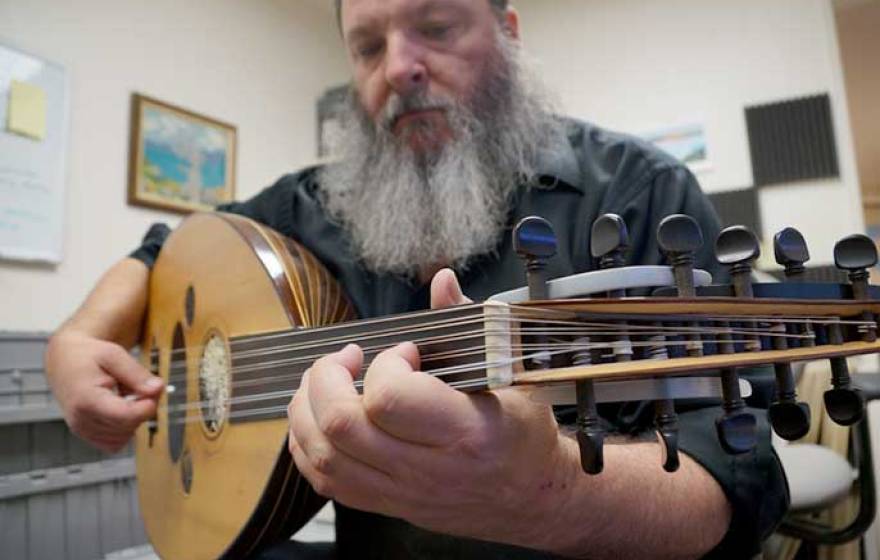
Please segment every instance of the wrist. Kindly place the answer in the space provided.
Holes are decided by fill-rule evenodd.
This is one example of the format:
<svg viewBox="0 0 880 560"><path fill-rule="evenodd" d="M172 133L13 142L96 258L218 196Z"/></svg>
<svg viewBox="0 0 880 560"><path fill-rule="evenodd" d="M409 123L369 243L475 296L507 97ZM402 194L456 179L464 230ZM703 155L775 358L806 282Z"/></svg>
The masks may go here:
<svg viewBox="0 0 880 560"><path fill-rule="evenodd" d="M591 529L591 523L579 523L573 526L570 522L572 514L582 517L586 515L585 510L576 505L576 496L583 492L583 485L590 482L581 470L579 450L576 441L559 432L556 448L544 464L546 468L545 475L539 478L538 488L534 494L523 506L523 511L531 511L532 515L524 516L529 526L522 527L520 534L525 542L517 543L529 548L546 551L562 555L568 555L578 548L578 544L590 538L582 533Z"/></svg>

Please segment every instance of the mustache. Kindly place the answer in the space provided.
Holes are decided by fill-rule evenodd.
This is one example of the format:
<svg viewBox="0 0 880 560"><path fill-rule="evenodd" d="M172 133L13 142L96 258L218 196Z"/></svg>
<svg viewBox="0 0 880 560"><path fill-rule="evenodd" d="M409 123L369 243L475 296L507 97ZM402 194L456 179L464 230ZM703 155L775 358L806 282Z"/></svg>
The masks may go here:
<svg viewBox="0 0 880 560"><path fill-rule="evenodd" d="M447 99L420 92L403 96L395 93L390 96L381 114L380 121L380 125L384 130L389 131L393 130L398 120L409 113L430 110L448 111L454 108L454 103Z"/></svg>

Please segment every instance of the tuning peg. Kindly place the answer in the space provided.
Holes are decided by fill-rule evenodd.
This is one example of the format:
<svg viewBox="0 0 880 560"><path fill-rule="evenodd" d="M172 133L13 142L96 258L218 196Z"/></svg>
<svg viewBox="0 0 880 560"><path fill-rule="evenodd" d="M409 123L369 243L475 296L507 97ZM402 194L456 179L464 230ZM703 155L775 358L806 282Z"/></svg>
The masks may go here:
<svg viewBox="0 0 880 560"><path fill-rule="evenodd" d="M548 299L545 271L547 260L555 255L557 250L557 239L551 224L543 218L533 216L522 219L515 227L513 233L513 247L515 251L526 263L530 300L541 300Z"/></svg>
<svg viewBox="0 0 880 560"><path fill-rule="evenodd" d="M860 300L869 299L868 269L876 265L878 260L877 250L873 241L865 235L855 234L841 240L834 246L834 259L837 267L847 271L852 286L854 299ZM847 426L859 422L865 415L865 400L861 392L852 385L847 363L844 358L836 357L830 359L832 370L832 389L823 394L827 413L836 423ZM829 342L833 344L842 344L844 340L841 325L832 323L828 328ZM863 330L863 340L876 341L876 326ZM869 313L862 318L874 325L873 315Z"/></svg>
<svg viewBox="0 0 880 560"><path fill-rule="evenodd" d="M740 412L733 414L727 414L716 419L716 429L719 440L727 453L734 454L740 454L749 452L756 446L757 438L757 421L754 415L746 412Z"/></svg>
<svg viewBox="0 0 880 560"><path fill-rule="evenodd" d="M657 235L658 243L665 254L679 255L692 254L703 246L703 235L698 223L692 217L682 214L674 214L663 219L659 225Z"/></svg>
<svg viewBox="0 0 880 560"><path fill-rule="evenodd" d="M809 431L811 423L810 418L810 408L808 404L804 402L778 402L772 404L768 411L769 420L774 431L782 438L788 441L795 441L804 437Z"/></svg>
<svg viewBox="0 0 880 560"><path fill-rule="evenodd" d="M788 280L798 280L802 278L805 271L804 263L808 262L810 259L809 251L805 240L801 233L796 229L788 227L782 230L774 236L774 249L775 259L777 263L785 267L785 275Z"/></svg>
<svg viewBox="0 0 880 560"><path fill-rule="evenodd" d="M849 278L852 284L855 299L868 299L868 283L869 273L867 269L876 265L878 261L877 247L872 239L864 235L856 234L847 237L839 241L834 248L834 259L837 267L848 272Z"/></svg>
<svg viewBox="0 0 880 560"><path fill-rule="evenodd" d="M860 391L850 387L844 388L835 388L828 391L823 395L826 411L831 419L836 423L843 426L850 426L856 424L864 417L865 401Z"/></svg>
<svg viewBox="0 0 880 560"><path fill-rule="evenodd" d="M662 450L662 467L667 472L676 472L680 466L679 449L679 435L678 418L675 412L673 400L662 400L660 401L655 401L655 421L657 438Z"/></svg>
<svg viewBox="0 0 880 560"><path fill-rule="evenodd" d="M604 454L603 450L605 433L602 427L595 400L595 386L593 380L582 380L575 383L577 410L577 440L579 445L581 465L584 472L591 474L598 474L604 469ZM591 255L599 260L599 267L603 269L616 268L624 265L623 254L628 245L628 233L625 223L621 217L613 214L605 214L595 221L591 231ZM589 352L580 351L574 354L573 365L586 365L592 362ZM583 343L588 342L589 338L582 338L578 342ZM618 293L609 293L612 297L622 295Z"/></svg>
<svg viewBox="0 0 880 560"><path fill-rule="evenodd" d="M838 242L835 246L835 262L839 268L847 270L852 287L854 300L866 300L870 298L868 282L870 275L867 269L876 265L878 260L877 249L873 240L863 235L852 235ZM863 340L867 342L875 342L877 338L877 328L874 313L864 312L863 317L866 327L861 330Z"/></svg>
<svg viewBox="0 0 880 560"><path fill-rule="evenodd" d="M826 411L833 421L840 425L847 426L857 423L864 417L865 407L865 401L861 391L852 386L851 380L846 359L841 357L832 357L830 361L832 373L832 389L825 392L824 399ZM834 345L843 344L844 340L840 324L831 323L827 328L829 343Z"/></svg>
<svg viewBox="0 0 880 560"><path fill-rule="evenodd" d="M754 233L744 226L733 226L723 230L717 237L715 245L715 252L717 260L722 264L730 266L730 272L736 295L740 297L753 297L750 277L754 260L760 256L760 244Z"/></svg>
<svg viewBox="0 0 880 560"><path fill-rule="evenodd" d="M602 427L595 399L593 380L576 381L577 407L577 440L579 445L581 465L584 472L588 474L600 474L604 467L604 455L603 450L605 433Z"/></svg>
<svg viewBox="0 0 880 560"><path fill-rule="evenodd" d="M599 259L599 267L603 269L621 267L624 263L624 253L629 245L629 236L626 224L621 216L614 214L605 214L596 220L592 226L591 239L591 253L593 257Z"/></svg>
<svg viewBox="0 0 880 560"><path fill-rule="evenodd" d="M522 219L515 227L513 233L513 247L515 251L525 262L529 296L530 300L544 300L549 299L546 274L546 267L548 259L554 256L557 250L557 239L550 223L541 217L531 216ZM531 358L530 362L539 369L549 367L551 359L548 353L540 352ZM533 343L542 347L546 344L547 338L544 334L537 334L532 339Z"/></svg>
<svg viewBox="0 0 880 560"><path fill-rule="evenodd" d="M774 365L776 380L776 390L773 401L768 411L769 420L774 431L785 440L793 441L802 438L808 433L810 426L810 409L807 403L797 401L796 389L791 365L787 363L779 363ZM774 236L774 254L777 263L785 267L785 276L787 281L796 282L801 280L805 271L804 265L810 258L808 247L803 236L798 230L789 227L782 230ZM773 347L777 350L789 349L789 341L784 336L772 336ZM787 332L785 323L778 323L775 334L781 335Z"/></svg>
<svg viewBox="0 0 880 560"><path fill-rule="evenodd" d="M775 370L777 385L775 398L768 411L769 420L774 431L781 437L789 441L793 441L802 438L808 433L810 426L810 407L806 402L797 402L793 375L790 364L775 364Z"/></svg>
<svg viewBox="0 0 880 560"><path fill-rule="evenodd" d="M703 245L703 234L698 224L692 217L681 214L666 216L658 226L657 235L658 245L672 267L679 297L694 297L696 293L693 279L694 255ZM655 418L656 434L662 450L662 466L668 472L674 472L680 467L678 418L675 412L674 401L667 399L655 401ZM688 338L687 351L689 356L701 356L703 351L699 335L691 334Z"/></svg>
<svg viewBox="0 0 880 560"><path fill-rule="evenodd" d="M698 224L692 217L681 214L674 214L663 219L658 227L657 236L658 245L673 268L676 284L680 295L684 297L694 297L695 291L693 277L694 253L703 246L703 234Z"/></svg>
<svg viewBox="0 0 880 560"><path fill-rule="evenodd" d="M757 442L757 421L754 415L745 411L745 403L742 398L739 386L739 377L735 368L723 368L721 373L723 408L723 415L716 419L716 429L722 445L729 453L737 454L747 452L754 448ZM720 232L715 242L715 258L722 264L729 266L735 294L738 298L749 298L754 297L750 278L753 262L760 254L759 242L754 234L744 226L732 226ZM757 339L749 338L746 343L746 350L760 350L760 343ZM732 352L731 344L724 344L724 352Z"/></svg>
<svg viewBox="0 0 880 560"><path fill-rule="evenodd" d="M575 382L577 410L577 440L579 445L581 465L586 474L598 474L603 470L604 462L603 455L604 433L597 407L594 381L590 379L584 379ZM600 354L592 348L591 337L580 337L574 341L571 363L574 367L587 366L601 361Z"/></svg>

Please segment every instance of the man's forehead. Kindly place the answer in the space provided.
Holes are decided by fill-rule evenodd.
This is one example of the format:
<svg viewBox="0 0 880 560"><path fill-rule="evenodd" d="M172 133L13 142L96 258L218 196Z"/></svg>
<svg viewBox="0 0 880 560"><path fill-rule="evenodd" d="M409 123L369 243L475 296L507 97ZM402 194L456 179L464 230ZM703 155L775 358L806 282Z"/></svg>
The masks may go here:
<svg viewBox="0 0 880 560"><path fill-rule="evenodd" d="M481 0L338 0L337 5L339 12L340 26L344 34L354 27L368 26L394 14L421 15L440 10L456 8L468 8L473 9L475 3ZM498 0L482 0L486 8L495 4Z"/></svg>

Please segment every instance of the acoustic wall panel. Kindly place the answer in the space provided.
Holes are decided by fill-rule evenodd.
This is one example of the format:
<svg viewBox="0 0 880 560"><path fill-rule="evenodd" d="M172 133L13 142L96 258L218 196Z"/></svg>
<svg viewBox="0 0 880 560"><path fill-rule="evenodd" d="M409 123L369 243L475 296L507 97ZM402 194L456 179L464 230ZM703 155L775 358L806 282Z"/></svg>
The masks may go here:
<svg viewBox="0 0 880 560"><path fill-rule="evenodd" d="M724 191L709 194L708 196L718 214L722 227L726 227L734 225L744 225L761 238L762 232L762 227L758 197L758 191L752 188L738 190Z"/></svg>
<svg viewBox="0 0 880 560"><path fill-rule="evenodd" d="M745 110L755 185L761 186L803 180L835 177L839 176L839 170L836 145L834 137L830 101L827 94L823 94L748 107Z"/></svg>

